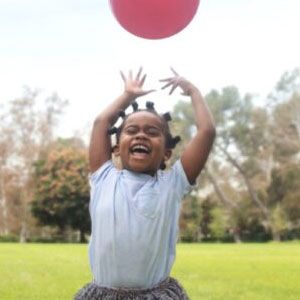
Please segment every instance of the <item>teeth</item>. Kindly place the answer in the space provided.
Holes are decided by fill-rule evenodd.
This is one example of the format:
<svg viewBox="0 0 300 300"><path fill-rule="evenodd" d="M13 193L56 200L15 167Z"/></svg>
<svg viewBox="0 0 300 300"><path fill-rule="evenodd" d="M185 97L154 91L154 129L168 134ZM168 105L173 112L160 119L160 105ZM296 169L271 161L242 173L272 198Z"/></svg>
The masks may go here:
<svg viewBox="0 0 300 300"><path fill-rule="evenodd" d="M146 146L142 145L136 145L131 149L134 151L139 150L143 150L147 152L149 152L149 150Z"/></svg>

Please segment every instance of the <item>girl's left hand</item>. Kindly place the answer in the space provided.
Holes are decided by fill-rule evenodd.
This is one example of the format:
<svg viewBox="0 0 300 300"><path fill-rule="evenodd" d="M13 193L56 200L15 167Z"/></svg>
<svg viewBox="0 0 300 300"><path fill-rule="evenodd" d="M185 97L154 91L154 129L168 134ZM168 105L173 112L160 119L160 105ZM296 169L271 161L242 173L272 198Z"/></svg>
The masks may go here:
<svg viewBox="0 0 300 300"><path fill-rule="evenodd" d="M163 89L167 88L171 86L171 89L169 93L170 95L174 92L177 87L179 87L181 88L183 92L181 94L186 96L190 96L192 93L192 92L197 90L197 88L190 82L183 77L181 77L171 66L171 70L175 76L164 79L158 80L161 82L166 82L166 84L161 88Z"/></svg>

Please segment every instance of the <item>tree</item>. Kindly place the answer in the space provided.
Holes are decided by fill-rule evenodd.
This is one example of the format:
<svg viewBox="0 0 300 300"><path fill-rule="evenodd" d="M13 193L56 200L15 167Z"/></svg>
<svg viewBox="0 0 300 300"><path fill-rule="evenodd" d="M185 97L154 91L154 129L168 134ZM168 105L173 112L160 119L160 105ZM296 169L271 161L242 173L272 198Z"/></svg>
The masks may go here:
<svg viewBox="0 0 300 300"><path fill-rule="evenodd" d="M11 153L13 152L13 139L10 126L7 121L5 113L0 114L0 207L1 219L0 217L1 222L0 227L0 234L7 235L9 234L9 220L8 199L7 195L8 191L8 183L11 178L9 175L10 171L9 166L9 161L11 157Z"/></svg>
<svg viewBox="0 0 300 300"><path fill-rule="evenodd" d="M299 184L300 180L300 168L299 164L295 164L284 168L278 168L273 170L272 175L272 180L270 185L268 189L268 195L269 205L273 208L273 212L272 216L274 221L274 231L276 232L277 240L283 237L283 238L287 236L287 231L290 230L292 234L292 237L300 237L300 223L299 219L300 213L300 206L299 202L300 196L300 188Z"/></svg>
<svg viewBox="0 0 300 300"><path fill-rule="evenodd" d="M299 185L300 177L300 78L300 68L283 74L270 97L269 110L271 118L271 125L270 134L274 148L273 155L275 163L271 175L271 180L267 190L268 200L268 204L273 210L274 229L277 233L277 239L282 238L286 238L287 236L300 238L300 224L299 220L300 212L300 203L299 205L300 193Z"/></svg>
<svg viewBox="0 0 300 300"><path fill-rule="evenodd" d="M279 203L278 203L272 211L271 217L272 221L272 233L275 241L281 241L281 238L284 233L288 228L288 219L286 214L284 210Z"/></svg>
<svg viewBox="0 0 300 300"><path fill-rule="evenodd" d="M62 234L68 226L75 230L79 230L81 243L85 241L85 234L89 232L90 228L90 221L88 209L89 200L88 171L86 153L86 149L82 146L78 146L78 141L72 140L60 140L49 149L45 157L39 159L35 164L35 180L36 184L35 195L32 205L32 211L34 216L39 220L40 224L58 227Z"/></svg>
<svg viewBox="0 0 300 300"><path fill-rule="evenodd" d="M4 210L4 218L7 220L6 216L14 214L7 210L7 199L5 198L8 194L16 198L8 200L11 203L15 203L16 207L11 207L12 211L18 210L18 219L14 221L18 222L20 241L24 242L29 237L32 220L29 209L29 205L33 195L33 183L32 179L33 169L33 163L46 146L52 142L55 128L68 101L63 100L54 94L45 99L41 99L39 91L26 88L23 96L11 101L5 106L0 118L0 128L1 132L0 145L0 150L2 155L0 165L0 180L1 182L0 201ZM18 195L15 193L8 193L8 189L11 185L15 186L15 191L19 191ZM9 179L10 174L14 174L13 179L13 184L6 179L6 173Z"/></svg>
<svg viewBox="0 0 300 300"><path fill-rule="evenodd" d="M249 207L249 213L252 217L256 214L255 219L264 226L266 231L274 234L273 238L277 240L276 225L273 216L274 208L268 205L267 189L272 180L271 173L276 164L276 152L280 149L274 142L274 132L270 114L265 108L253 106L252 96L247 94L242 98L236 87L224 87L221 92L213 90L205 97L210 107L216 121L217 135L214 150L201 178L201 182L205 182L204 190L210 183L215 193L213 197L219 200L229 217L230 223L230 231L237 242L241 240L241 228L247 231L250 223L245 220L242 201L250 199L255 207L252 211ZM174 129L183 136L184 144L190 139L193 132L193 113L190 104L181 100L174 108L175 121ZM294 134L294 143L290 137L288 147L297 150ZM300 114L294 113L293 129L297 128L297 117ZM286 157L290 159L290 155L298 152L288 150ZM276 112L288 110L277 107ZM288 120L290 115L286 114L286 122L289 126ZM229 197L226 191L232 191ZM283 141L282 135L278 142Z"/></svg>
<svg viewBox="0 0 300 300"><path fill-rule="evenodd" d="M173 131L180 135L182 139L181 143L175 150L175 155L173 155L173 160L177 159L182 151L182 148L188 143L195 131L195 126L193 109L189 102L183 101L179 101L174 108L173 114L174 118L174 122L171 124ZM215 159L216 155L212 155L212 158L203 172L200 180L201 184L195 186L193 193L197 197L200 207L206 196L201 195L203 190L208 189L210 184L216 193L217 197L224 207L226 207L226 210L229 214L237 204L232 199L228 198L222 190L222 188L215 176L213 170L216 166L221 165L219 161ZM221 124L225 123L224 114L230 107L234 107L235 99L229 96L232 94L237 94L237 89L229 87L231 88L224 89L228 95L224 97L225 101L219 101L219 98L222 98L220 94L215 90L211 92L211 98L206 97L209 105L213 112L215 119ZM203 236L203 238L207 238L209 231L208 227L204 228L201 224L207 224L199 219L197 223L190 212L190 205L184 204L182 208L181 219L182 224L181 229L185 234L189 233L195 236L196 232L198 232L198 237ZM240 241L239 233L237 229L233 229L234 237L236 241ZM221 128L217 123L218 131ZM200 215L200 219L205 217Z"/></svg>
<svg viewBox="0 0 300 300"><path fill-rule="evenodd" d="M182 241L191 242L196 242L200 240L201 236L200 225L202 217L200 203L198 198L193 195L189 195L184 200L182 204L182 212L180 216L179 224L180 230L180 237Z"/></svg>
<svg viewBox="0 0 300 300"><path fill-rule="evenodd" d="M214 189L214 191L217 197L223 206L224 207L224 211L230 218L231 222L228 222L229 228L230 226L230 231L232 234L235 242L240 243L241 241L240 230L237 219L239 218L240 212L240 208L237 201L232 201L230 196L229 198L225 192L223 187L223 190L216 177L212 172L209 167L208 165L206 168L205 166L205 174L208 180L212 185ZM237 215L238 217L235 216Z"/></svg>
<svg viewBox="0 0 300 300"><path fill-rule="evenodd" d="M209 228L212 234L212 237L217 239L219 242L225 235L226 231L228 228L228 220L226 214L225 216L223 210L218 207L216 207L212 210L211 215L212 213L212 222L209 224Z"/></svg>

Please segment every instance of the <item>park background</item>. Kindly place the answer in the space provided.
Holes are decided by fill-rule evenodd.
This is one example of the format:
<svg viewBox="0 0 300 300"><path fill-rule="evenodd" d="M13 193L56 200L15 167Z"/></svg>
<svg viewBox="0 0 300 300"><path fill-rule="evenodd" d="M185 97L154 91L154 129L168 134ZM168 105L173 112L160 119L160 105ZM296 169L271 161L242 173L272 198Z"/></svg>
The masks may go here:
<svg viewBox="0 0 300 300"><path fill-rule="evenodd" d="M187 283L193 282L193 299L205 295L210 299L219 299L227 290L225 273L235 274L232 286L242 279L241 275L257 267L267 275L255 286L249 286L248 291L257 290L256 295L246 293L246 283L241 281L242 291L234 290L229 299L297 299L299 295L299 262L300 212L300 63L299 59L300 43L298 38L300 4L295 0L259 1L233 0L224 2L220 0L201 1L197 14L188 27L171 38L152 41L135 37L121 28L112 15L108 1L74 1L0 0L1 65L0 118L0 240L4 242L22 242L22 244L1 244L0 271L2 299L18 299L16 287L32 285L40 271L26 264L35 257L26 255L26 249L41 256L37 266L51 270L46 260L52 258L63 261L71 255L59 243L71 243L86 242L89 237L90 223L88 213L89 196L87 154L88 140L93 120L105 105L121 93L122 87L119 70L137 70L142 64L148 76L145 87L159 90L140 102L155 101L158 111L171 111L173 118L172 129L183 138L173 157L173 162L194 132L192 111L188 101L178 93L171 97L161 90L157 80L170 76L170 66L199 86L215 118L217 129L217 137L212 154L195 187L183 202L179 225L181 247L187 251L183 254L180 247L178 259L183 255L180 277ZM66 293L70 295L71 290L89 280L86 246L75 246L73 264L84 265L85 275L80 274ZM213 284L216 273L222 283L215 293L205 294L202 275L208 269L212 272L209 284ZM40 254L38 248L26 248L25 243L55 243L62 248L49 248ZM235 243L235 248L201 248L220 242ZM224 260L217 266L209 254L224 255ZM248 242L285 242L259 245L257 249ZM35 299L42 290L37 288L27 299ZM192 246L193 255L185 248L187 243L201 243ZM269 285L274 293L265 293L260 287ZM236 272L232 266L245 264L245 269ZM240 262L228 259L233 255L242 257ZM205 270L203 257L212 263ZM77 273L71 267L61 274ZM49 299L59 299L49 291ZM54 290L61 288L63 281L57 280L61 285L55 286ZM59 275L53 271L53 283ZM190 270L195 262L199 269ZM44 285L51 281L46 275ZM55 270L61 269L56 261ZM11 273L13 265L17 274Z"/></svg>

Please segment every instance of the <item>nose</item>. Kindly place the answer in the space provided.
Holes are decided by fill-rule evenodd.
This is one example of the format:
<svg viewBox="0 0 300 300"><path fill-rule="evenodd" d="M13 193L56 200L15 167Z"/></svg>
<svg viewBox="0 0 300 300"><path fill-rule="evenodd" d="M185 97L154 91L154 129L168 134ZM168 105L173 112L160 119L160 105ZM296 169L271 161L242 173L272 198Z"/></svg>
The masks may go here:
<svg viewBox="0 0 300 300"><path fill-rule="evenodd" d="M141 130L135 135L135 139L146 139L147 136L143 130Z"/></svg>

